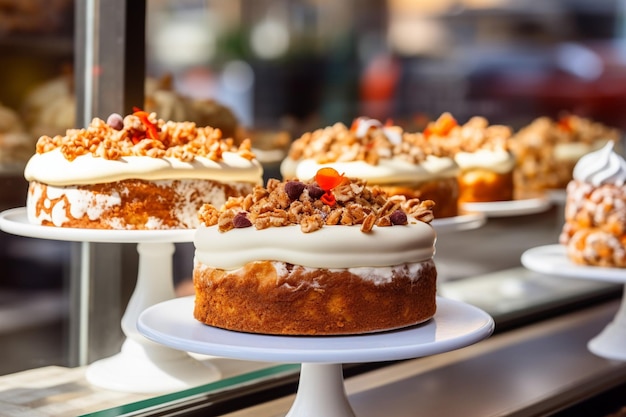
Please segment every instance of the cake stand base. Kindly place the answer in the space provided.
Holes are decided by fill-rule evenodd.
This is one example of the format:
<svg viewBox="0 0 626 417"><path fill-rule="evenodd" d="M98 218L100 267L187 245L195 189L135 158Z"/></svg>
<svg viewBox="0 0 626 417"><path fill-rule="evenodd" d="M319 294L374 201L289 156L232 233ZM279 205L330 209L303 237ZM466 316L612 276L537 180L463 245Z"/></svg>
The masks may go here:
<svg viewBox="0 0 626 417"><path fill-rule="evenodd" d="M218 368L209 361L201 361L193 358L183 351L168 348L158 344L138 343L131 339L127 339L124 343L120 353L104 359L99 360L89 365L86 371L86 379L90 384L109 390L139 393L162 393L182 390L216 381L221 378L221 373Z"/></svg>
<svg viewBox="0 0 626 417"><path fill-rule="evenodd" d="M356 417L348 401L346 394L344 385L342 364L328 364L302 363L301 368L299 385L294 403L291 408L286 417L317 417L321 416L328 417Z"/></svg>
<svg viewBox="0 0 626 417"><path fill-rule="evenodd" d="M615 360L626 361L626 286L623 294L620 307L615 317L611 323L607 325L601 333L589 341L587 346L592 353L605 358Z"/></svg>

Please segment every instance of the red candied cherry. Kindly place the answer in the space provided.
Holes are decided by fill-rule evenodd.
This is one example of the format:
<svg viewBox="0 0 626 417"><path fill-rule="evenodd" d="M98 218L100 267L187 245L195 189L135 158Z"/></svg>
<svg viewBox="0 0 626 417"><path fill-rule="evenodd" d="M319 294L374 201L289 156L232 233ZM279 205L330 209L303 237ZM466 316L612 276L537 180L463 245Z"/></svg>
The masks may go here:
<svg viewBox="0 0 626 417"><path fill-rule="evenodd" d="M330 206L334 206L336 202L335 198L331 191L331 190L339 185L343 182L344 178L343 174L339 174L334 168L328 167L319 169L315 176L315 179L320 188L326 192L321 196L321 201Z"/></svg>

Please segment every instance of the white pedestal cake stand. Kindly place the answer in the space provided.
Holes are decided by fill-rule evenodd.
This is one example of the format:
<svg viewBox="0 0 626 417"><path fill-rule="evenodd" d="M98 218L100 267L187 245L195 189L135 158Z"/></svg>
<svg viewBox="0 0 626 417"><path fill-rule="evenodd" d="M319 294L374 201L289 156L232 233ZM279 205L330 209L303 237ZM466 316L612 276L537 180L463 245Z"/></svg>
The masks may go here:
<svg viewBox="0 0 626 417"><path fill-rule="evenodd" d="M181 350L173 349L146 339L138 332L136 324L140 313L148 307L160 302L174 298L174 287L172 273L172 256L175 250L174 242L192 242L195 231L190 229L166 230L108 230L53 227L34 225L28 222L25 207L3 211L0 215L0 229L8 233L29 237L65 241L111 243L137 243L139 258L137 282L121 321L122 330L126 338L119 353L92 363L87 367L86 378L92 384L103 388L120 391L149 393L174 391L211 382L220 378L220 371L210 362L196 360Z"/></svg>
<svg viewBox="0 0 626 417"><path fill-rule="evenodd" d="M296 397L287 417L355 417L346 395L343 380L342 363L359 363L407 359L437 354L467 346L488 337L494 330L494 320L486 313L479 309L461 302L437 297L437 312L432 319L422 324L399 330L353 336L301 337L275 336L235 332L204 325L193 318L193 296L165 301L148 308L139 317L138 330L150 339L176 349L204 354L247 360L293 363L302 363L299 386Z"/></svg>
<svg viewBox="0 0 626 417"><path fill-rule="evenodd" d="M570 278L593 280L626 284L626 269L576 265L567 258L565 246L558 244L552 244L529 249L522 254L521 263L527 268L536 272ZM588 349L595 354L608 359L626 361L626 286L620 307L613 321L606 326L601 333L588 342Z"/></svg>

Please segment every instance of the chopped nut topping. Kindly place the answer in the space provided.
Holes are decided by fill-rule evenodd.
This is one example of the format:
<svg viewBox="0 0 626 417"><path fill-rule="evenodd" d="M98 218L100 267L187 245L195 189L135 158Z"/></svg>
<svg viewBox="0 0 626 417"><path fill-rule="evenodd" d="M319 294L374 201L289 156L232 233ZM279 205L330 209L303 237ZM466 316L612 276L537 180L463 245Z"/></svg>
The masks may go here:
<svg viewBox="0 0 626 417"><path fill-rule="evenodd" d="M217 225L221 233L235 228L253 226L257 229L295 225L299 225L303 233L311 233L325 226L342 225L359 225L364 233L370 232L374 226L383 227L420 222L430 223L433 219L432 210L435 204L432 200L407 199L403 196L387 196L383 190L376 186L369 188L364 180L344 178L343 182L329 191L334 195L335 204L331 205L324 202L322 198L326 194L314 180L304 182L294 179L283 182L273 179L268 180L266 187L258 186L247 197L231 197L219 211L208 203L199 212L199 219L207 226Z"/></svg>
<svg viewBox="0 0 626 417"><path fill-rule="evenodd" d="M358 118L350 128L339 122L331 126L306 133L292 143L289 154L290 159L312 159L321 164L337 162L363 161L372 165L377 165L381 159L398 158L414 164L422 163L429 155L437 157L452 157L460 151L473 152L479 149L508 149L508 141L512 134L511 128L503 125L490 125L484 117L473 117L465 125L459 125L449 113L444 113L435 121L431 122L424 132L408 133L398 126L384 126L380 123L372 123L372 119Z"/></svg>
<svg viewBox="0 0 626 417"><path fill-rule="evenodd" d="M195 123L166 121L157 118L155 113L136 112L125 117L120 121L121 116L113 115L107 119L109 123L95 117L86 129L68 129L65 136L43 136L39 138L36 148L37 153L44 153L59 148L69 162L80 156L90 153L97 157L113 160L126 156L148 156L156 158L173 157L185 161L191 161L198 156L206 157L215 161L220 161L224 152L235 152L244 158L251 160L255 158L249 138L245 140L236 148L233 138L223 138L221 130L213 127L197 127Z"/></svg>

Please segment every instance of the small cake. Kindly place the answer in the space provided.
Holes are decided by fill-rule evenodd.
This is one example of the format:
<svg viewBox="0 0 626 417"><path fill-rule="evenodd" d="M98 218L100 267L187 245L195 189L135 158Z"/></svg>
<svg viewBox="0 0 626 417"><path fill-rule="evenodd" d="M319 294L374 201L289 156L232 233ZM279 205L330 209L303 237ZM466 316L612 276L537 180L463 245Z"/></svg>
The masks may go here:
<svg viewBox="0 0 626 417"><path fill-rule="evenodd" d="M379 120L362 117L355 120L350 128L342 123L337 123L332 126L306 133L292 143L288 155L281 164L281 174L284 179L298 178L304 180L311 179L321 167L332 167L349 177L365 179L370 185L376 185L382 188L389 194L435 201L434 215L438 218L457 216L458 212L458 185L456 179L458 167L445 147L431 144L426 141L421 133L408 133L398 126L383 125Z"/></svg>
<svg viewBox="0 0 626 417"><path fill-rule="evenodd" d="M427 140L436 143L446 143L448 148L453 148L454 161L458 164L460 171L458 176L459 190L459 203L505 201L513 199L513 171L515 164L515 159L508 147L508 141L512 134L511 128L503 125L490 125L486 118L478 116L472 117L463 125L458 124L455 118L449 113L443 113L438 119L428 124L423 133Z"/></svg>
<svg viewBox="0 0 626 417"><path fill-rule="evenodd" d="M157 119L155 114L138 110L123 118L115 113L106 121L95 117L86 129L70 129L65 136L42 136L37 143L36 152L27 163L24 174L29 184L26 206L29 221L34 224L49 226L103 229L159 229L196 228L199 224L197 213L203 203L222 204L230 197L248 194L256 185L262 183L262 168L251 151L249 140L235 148L232 138L223 138L220 130L210 127L198 127L192 122L174 122Z"/></svg>
<svg viewBox="0 0 626 417"><path fill-rule="evenodd" d="M194 317L203 323L220 328L251 333L286 335L339 335L375 332L410 326L429 320L436 311L436 269L433 259L436 238L431 224L433 202L396 196L389 197L378 187L368 188L363 180L344 177L331 168L323 168L311 181L269 179L266 188L259 186L249 196L232 198L219 210L206 204L199 215L203 222L195 236L195 262L193 275L195 299Z"/></svg>
<svg viewBox="0 0 626 417"><path fill-rule="evenodd" d="M566 191L565 221L559 242L566 245L568 257L576 264L597 266L626 268L626 161L613 150L613 142L609 142L602 149L589 153L580 159L573 170L573 178L567 186Z"/></svg>
<svg viewBox="0 0 626 417"><path fill-rule="evenodd" d="M556 120L545 116L537 118L517 132L510 141L510 146L516 157L516 166L514 175L515 187L523 193L551 190L564 190L571 179L574 166L583 155L601 148L609 141L619 141L621 135L619 130L589 119L573 115L565 115Z"/></svg>

